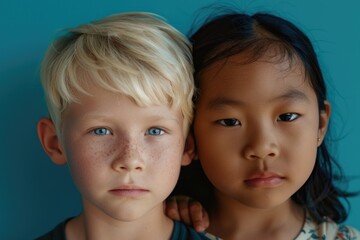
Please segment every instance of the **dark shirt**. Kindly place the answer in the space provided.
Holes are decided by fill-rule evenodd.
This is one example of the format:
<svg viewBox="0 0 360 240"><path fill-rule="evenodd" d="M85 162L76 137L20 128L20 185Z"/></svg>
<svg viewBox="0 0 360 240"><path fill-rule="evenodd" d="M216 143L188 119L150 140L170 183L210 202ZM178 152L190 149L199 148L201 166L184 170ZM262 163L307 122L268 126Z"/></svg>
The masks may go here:
<svg viewBox="0 0 360 240"><path fill-rule="evenodd" d="M192 228L188 226L181 222L175 221L174 222L174 227L172 235L171 240L207 240L211 239L204 234L206 233L201 233L197 232ZM71 218L68 219L58 224L55 228L44 235L40 237L35 239L36 240L66 240L65 229L66 224Z"/></svg>

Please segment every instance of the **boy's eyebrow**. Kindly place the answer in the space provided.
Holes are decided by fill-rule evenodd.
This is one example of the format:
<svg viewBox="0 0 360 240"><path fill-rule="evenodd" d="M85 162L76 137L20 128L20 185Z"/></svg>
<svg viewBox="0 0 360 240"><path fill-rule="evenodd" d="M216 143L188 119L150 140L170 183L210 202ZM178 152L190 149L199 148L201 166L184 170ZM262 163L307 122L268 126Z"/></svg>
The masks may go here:
<svg viewBox="0 0 360 240"><path fill-rule="evenodd" d="M146 115L142 116L147 119L149 121L167 121L169 120L179 122L179 121L176 117L172 116L168 116L157 112L155 112L144 116ZM104 120L112 119L112 116L108 114L90 113L86 113L82 115L80 119L89 121L98 120Z"/></svg>
<svg viewBox="0 0 360 240"><path fill-rule="evenodd" d="M277 96L269 101L270 102L275 102L281 100L302 101L310 102L309 101L311 100L309 98L304 92L297 89L291 89L279 96ZM240 100L222 96L210 100L208 104L208 105L210 109L214 109L223 107L224 106L240 106L245 105L245 102L244 102Z"/></svg>

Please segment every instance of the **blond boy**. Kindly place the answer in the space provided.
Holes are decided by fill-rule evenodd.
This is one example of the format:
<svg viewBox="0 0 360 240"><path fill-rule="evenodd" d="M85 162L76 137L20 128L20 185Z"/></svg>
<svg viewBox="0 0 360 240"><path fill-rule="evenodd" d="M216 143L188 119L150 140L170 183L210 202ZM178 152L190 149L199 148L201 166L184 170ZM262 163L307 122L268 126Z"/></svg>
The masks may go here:
<svg viewBox="0 0 360 240"><path fill-rule="evenodd" d="M38 239L88 239L207 239L202 233L198 233L181 223L172 221L164 214L163 203L176 184L181 166L189 164L194 154L194 144L191 138L187 138L189 126L192 119L192 96L194 89L192 75L193 70L189 43L180 33L157 16L149 13L125 13L111 16L98 21L71 29L68 34L58 39L49 48L43 62L41 76L50 118L41 118L38 124L38 135L44 150L55 164L67 164L75 184L81 194L83 210L80 215L66 220L51 231Z"/></svg>

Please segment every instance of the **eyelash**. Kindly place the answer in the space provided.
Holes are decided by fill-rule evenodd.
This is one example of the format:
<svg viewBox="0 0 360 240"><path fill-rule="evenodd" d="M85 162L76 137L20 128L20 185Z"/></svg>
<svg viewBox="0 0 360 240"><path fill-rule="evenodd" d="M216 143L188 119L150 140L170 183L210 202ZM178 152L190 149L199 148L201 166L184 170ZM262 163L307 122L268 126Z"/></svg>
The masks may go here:
<svg viewBox="0 0 360 240"><path fill-rule="evenodd" d="M301 115L296 113L290 112L289 113L285 113L278 116L277 121L291 122L299 118L300 116ZM285 120L280 118L285 117L287 118Z"/></svg>
<svg viewBox="0 0 360 240"><path fill-rule="evenodd" d="M150 128L146 131L145 135L155 136L159 136L164 134L166 132L162 129L157 127L154 127ZM156 130L158 132L155 134L151 134L150 131L152 130Z"/></svg>
<svg viewBox="0 0 360 240"><path fill-rule="evenodd" d="M100 128L96 128L92 130L91 129L91 133L98 136L111 135L112 133L109 129L102 127ZM105 134L103 131L105 130ZM101 131L103 132L99 132L100 131Z"/></svg>
<svg viewBox="0 0 360 240"><path fill-rule="evenodd" d="M221 125L226 127L241 126L241 125L240 121L234 118L231 118L227 119L222 119L215 122Z"/></svg>
<svg viewBox="0 0 360 240"><path fill-rule="evenodd" d="M277 117L277 121L291 122L299 118L301 114L290 112L289 113L285 113L280 115ZM226 119L222 119L215 122L223 126L228 127L241 126L241 122L237 119L233 118L230 118ZM284 116L287 119L283 119Z"/></svg>
<svg viewBox="0 0 360 240"><path fill-rule="evenodd" d="M149 128L145 133L145 135L155 136L159 136L164 134L166 132L162 129L157 127L151 127L153 128ZM92 130L91 129L91 133L98 136L111 135L112 133L109 129L105 128L96 128ZM154 132L151 133L152 130L156 130L155 134Z"/></svg>

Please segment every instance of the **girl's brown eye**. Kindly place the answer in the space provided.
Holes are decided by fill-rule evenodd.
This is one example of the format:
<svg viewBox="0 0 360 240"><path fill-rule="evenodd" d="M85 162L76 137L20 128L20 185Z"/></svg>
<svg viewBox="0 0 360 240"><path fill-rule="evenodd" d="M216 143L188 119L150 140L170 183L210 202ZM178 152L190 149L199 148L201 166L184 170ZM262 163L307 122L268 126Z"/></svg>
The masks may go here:
<svg viewBox="0 0 360 240"><path fill-rule="evenodd" d="M239 120L235 119L223 119L216 121L221 125L228 127L241 125Z"/></svg>
<svg viewBox="0 0 360 240"><path fill-rule="evenodd" d="M276 120L281 121L289 122L295 120L299 117L299 114L295 113L287 113L279 115L278 119Z"/></svg>

